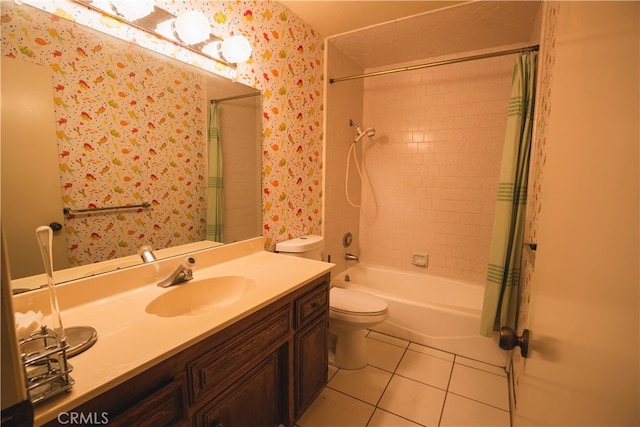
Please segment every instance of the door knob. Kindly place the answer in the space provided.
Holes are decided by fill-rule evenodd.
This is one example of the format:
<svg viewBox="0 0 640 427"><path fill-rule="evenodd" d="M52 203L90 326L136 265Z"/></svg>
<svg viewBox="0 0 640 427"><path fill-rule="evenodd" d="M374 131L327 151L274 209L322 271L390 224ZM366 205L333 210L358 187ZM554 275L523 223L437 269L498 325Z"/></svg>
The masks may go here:
<svg viewBox="0 0 640 427"><path fill-rule="evenodd" d="M499 346L504 350L510 350L519 345L521 355L526 358L528 354L529 336L529 330L524 328L522 336L518 337L516 333L512 328L508 327L502 327L500 331L500 337Z"/></svg>
<svg viewBox="0 0 640 427"><path fill-rule="evenodd" d="M49 224L49 227L54 231L52 232L57 232L61 230L62 230L62 226L60 223L56 222L53 222Z"/></svg>

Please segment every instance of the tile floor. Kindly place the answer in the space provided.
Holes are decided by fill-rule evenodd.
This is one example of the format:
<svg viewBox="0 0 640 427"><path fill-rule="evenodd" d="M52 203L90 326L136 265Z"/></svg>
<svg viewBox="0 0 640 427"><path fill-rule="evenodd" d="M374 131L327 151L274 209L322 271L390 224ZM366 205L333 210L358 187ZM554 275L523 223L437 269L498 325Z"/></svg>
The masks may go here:
<svg viewBox="0 0 640 427"><path fill-rule="evenodd" d="M510 420L507 375L502 368L480 362L374 332L369 332L367 338L370 355L369 365L359 370L345 370L329 365L329 382L323 391L297 422L297 427L340 427L445 426L510 426Z"/></svg>

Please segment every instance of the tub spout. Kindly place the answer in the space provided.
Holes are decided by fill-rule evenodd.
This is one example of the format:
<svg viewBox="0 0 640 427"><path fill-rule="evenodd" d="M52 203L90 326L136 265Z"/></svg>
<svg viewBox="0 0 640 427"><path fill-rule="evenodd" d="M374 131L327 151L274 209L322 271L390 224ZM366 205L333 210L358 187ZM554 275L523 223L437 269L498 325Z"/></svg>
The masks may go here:
<svg viewBox="0 0 640 427"><path fill-rule="evenodd" d="M354 255L350 253L347 253L345 256L345 260L350 261L355 261L359 262L359 260L358 256Z"/></svg>

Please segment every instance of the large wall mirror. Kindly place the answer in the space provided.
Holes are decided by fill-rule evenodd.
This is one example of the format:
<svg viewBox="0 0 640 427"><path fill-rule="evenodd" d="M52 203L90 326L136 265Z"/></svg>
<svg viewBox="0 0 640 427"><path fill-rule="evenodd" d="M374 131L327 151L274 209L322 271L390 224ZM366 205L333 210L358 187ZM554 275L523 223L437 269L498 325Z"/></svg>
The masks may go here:
<svg viewBox="0 0 640 427"><path fill-rule="evenodd" d="M35 227L59 223L62 229L54 234L54 265L57 283L142 262L137 248L149 244L160 257L260 236L261 232L261 96L257 90L66 20L53 20L46 11L2 1L2 191L1 214L14 288L35 288L45 284L44 271L35 236ZM222 183L222 197L210 197ZM214 105L217 113L209 117ZM215 152L223 158L218 163Z"/></svg>

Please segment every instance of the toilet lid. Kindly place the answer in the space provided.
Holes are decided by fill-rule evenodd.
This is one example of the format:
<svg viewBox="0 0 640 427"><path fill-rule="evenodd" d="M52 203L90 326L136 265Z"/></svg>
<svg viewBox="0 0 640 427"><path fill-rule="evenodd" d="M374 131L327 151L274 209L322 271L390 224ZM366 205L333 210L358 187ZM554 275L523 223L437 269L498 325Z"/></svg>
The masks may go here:
<svg viewBox="0 0 640 427"><path fill-rule="evenodd" d="M330 309L339 312L345 313L375 315L383 313L387 311L388 306L386 301L379 297L352 289L346 289L333 286L330 290Z"/></svg>

